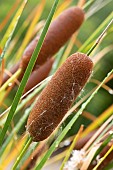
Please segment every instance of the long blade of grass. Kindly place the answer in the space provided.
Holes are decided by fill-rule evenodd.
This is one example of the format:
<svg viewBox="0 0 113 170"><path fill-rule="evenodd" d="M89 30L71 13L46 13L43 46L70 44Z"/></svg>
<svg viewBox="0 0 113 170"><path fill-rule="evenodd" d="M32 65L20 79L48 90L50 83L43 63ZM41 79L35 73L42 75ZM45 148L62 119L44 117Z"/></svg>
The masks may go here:
<svg viewBox="0 0 113 170"><path fill-rule="evenodd" d="M16 115L17 112L21 109L22 109L23 106L30 100L38 93L40 92L52 77L53 76L50 76L48 77L39 83L27 92L20 98L22 101L20 104L20 106L19 104L16 110L14 115ZM7 117L7 113L10 111L11 107L12 106L8 107L5 111L0 114L0 125L2 120L4 118L2 117Z"/></svg>
<svg viewBox="0 0 113 170"><path fill-rule="evenodd" d="M108 24L100 35L97 39L93 46L91 47L87 53L88 57L90 55L95 48L100 42L104 36L105 34L106 33L113 22L113 18Z"/></svg>
<svg viewBox="0 0 113 170"><path fill-rule="evenodd" d="M23 149L22 150L22 151L19 156L16 160L16 161L13 167L12 166L12 170L16 170L16 168L18 165L23 156L30 145L32 141L32 138L29 138L27 143Z"/></svg>
<svg viewBox="0 0 113 170"><path fill-rule="evenodd" d="M13 13L17 8L21 0L16 0L16 1L13 5L12 7L3 20L0 24L0 33L6 25L9 20L11 17L11 16Z"/></svg>
<svg viewBox="0 0 113 170"><path fill-rule="evenodd" d="M106 109L94 122L91 123L93 124L91 124L86 128L82 134L82 136L85 136L92 131L100 126L107 118L113 114L113 105L111 105L108 109L107 107L107 111Z"/></svg>
<svg viewBox="0 0 113 170"><path fill-rule="evenodd" d="M30 112L34 105L34 103L29 107L31 108L26 109L25 113L24 114L14 128L10 134L7 138L2 146L1 150L0 151L0 158L4 152L6 148L10 142L14 134L17 133L27 118Z"/></svg>
<svg viewBox="0 0 113 170"><path fill-rule="evenodd" d="M87 53L87 52L90 48L91 44L90 43L99 36L102 31L109 23L113 18L113 11L104 21L103 23L102 21L102 23L96 30L86 41L80 48L78 51L82 52Z"/></svg>
<svg viewBox="0 0 113 170"><path fill-rule="evenodd" d="M24 147L26 140L26 135L23 139L23 137L17 141L19 142L14 146L16 147L13 147L11 152L9 157L9 155L7 155L0 166L0 169L4 170L8 168L6 167L10 167L9 166L16 156L18 156L19 152L19 150L20 150Z"/></svg>
<svg viewBox="0 0 113 170"><path fill-rule="evenodd" d="M11 78L6 81L0 89L0 93L5 90L5 89L8 85L10 83L14 81L16 77L18 77L21 71L21 69L20 69L12 76L11 77Z"/></svg>
<svg viewBox="0 0 113 170"><path fill-rule="evenodd" d="M54 142L46 153L44 157L42 159L40 163L36 166L35 170L39 170L42 169L42 168L51 155L54 151L56 147L58 147L59 144L67 133L72 126L80 115L81 115L83 111L91 100L95 95L103 84L107 79L113 72L113 70L111 70L105 78L97 88L87 100L86 102L82 104L81 108L79 110L72 119L67 125L56 140Z"/></svg>
<svg viewBox="0 0 113 170"><path fill-rule="evenodd" d="M0 65L2 61L2 60L4 57L6 51L9 45L9 44L14 32L17 25L20 17L23 11L28 0L24 0L22 4L19 8L11 23L8 28L0 44L0 48L2 49L2 54L0 56Z"/></svg>
<svg viewBox="0 0 113 170"><path fill-rule="evenodd" d="M35 49L28 65L22 80L19 87L15 97L14 99L10 110L6 121L3 129L2 130L1 134L0 135L0 145L2 145L5 135L12 119L16 109L19 102L24 89L30 74L32 70L34 65L39 53L45 37L50 24L53 16L57 7L59 0L55 0L52 8L48 17L44 28L41 35L37 45Z"/></svg>
<svg viewBox="0 0 113 170"><path fill-rule="evenodd" d="M42 0L37 8L37 11L29 27L24 39L18 51L17 52L17 56L16 54L15 60L20 58L25 48L32 36L32 31L34 28L36 24L40 18L45 6L45 0Z"/></svg>
<svg viewBox="0 0 113 170"><path fill-rule="evenodd" d="M34 16L36 12L36 10L38 7L37 5L36 8L27 16L26 20L24 20L21 26L17 31L16 35L15 36L11 42L8 49L7 50L6 54L5 55L5 59L9 59L10 58L10 63L12 59L13 61L13 58L15 58L15 54L14 56L13 55L11 59L10 57L11 55L14 51L14 46L18 43L21 36L26 29L29 25L29 24ZM7 61L8 63L8 60Z"/></svg>
<svg viewBox="0 0 113 170"><path fill-rule="evenodd" d="M92 159L94 159L98 156L96 155L100 155L98 154L103 150L105 146L107 146L109 142L113 139L113 133L111 134L106 138L102 144L98 149L95 154L94 158Z"/></svg>
<svg viewBox="0 0 113 170"><path fill-rule="evenodd" d="M63 170L65 164L68 160L71 154L73 149L74 149L75 145L79 138L83 130L83 126L82 124L79 130L72 143L67 151L66 155L64 159L60 168L60 170Z"/></svg>
<svg viewBox="0 0 113 170"><path fill-rule="evenodd" d="M100 146L100 144L98 144L93 147L85 158L85 162L84 160L82 167L81 168L81 170L87 170L96 152Z"/></svg>
<svg viewBox="0 0 113 170"><path fill-rule="evenodd" d="M101 1L99 0L97 1L93 4L89 10L86 15L86 18L88 18L95 14L97 12L101 9L107 5L112 2L112 0L102 1L104 0Z"/></svg>
<svg viewBox="0 0 113 170"><path fill-rule="evenodd" d="M97 169L100 165L105 159L112 151L113 149L113 144L111 147L104 156L105 157L102 157L98 163L93 169L93 170L97 170Z"/></svg>
<svg viewBox="0 0 113 170"><path fill-rule="evenodd" d="M23 165L24 167L28 158L29 160L31 156L32 158L32 154L35 149L36 149L39 144L40 143L34 142L30 145L30 147L24 156L25 157L22 157L21 161L17 167L16 170L24 169Z"/></svg>

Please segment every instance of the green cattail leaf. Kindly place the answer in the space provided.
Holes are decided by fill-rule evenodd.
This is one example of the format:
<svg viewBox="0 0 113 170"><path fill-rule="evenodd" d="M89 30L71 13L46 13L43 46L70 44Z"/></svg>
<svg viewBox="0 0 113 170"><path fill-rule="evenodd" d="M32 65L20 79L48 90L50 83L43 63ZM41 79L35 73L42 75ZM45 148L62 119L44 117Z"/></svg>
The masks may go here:
<svg viewBox="0 0 113 170"><path fill-rule="evenodd" d="M2 60L4 57L6 51L8 47L14 32L17 25L20 17L23 11L28 0L24 0L22 4L19 8L13 19L6 32L0 44L0 48L2 51L1 55L0 56L0 65L2 61Z"/></svg>
<svg viewBox="0 0 113 170"><path fill-rule="evenodd" d="M39 53L45 37L50 24L53 16L57 7L57 5L59 1L60 0L55 0L54 3L54 4L47 19L46 23L41 35L37 45L33 53L29 63L26 70L22 80L19 87L14 99L12 104L11 108L7 117L7 119L0 135L0 145L2 145L4 138L9 126L10 126L10 124L16 110L18 104L20 100L21 96L23 92L28 79L30 74L32 70L34 65Z"/></svg>

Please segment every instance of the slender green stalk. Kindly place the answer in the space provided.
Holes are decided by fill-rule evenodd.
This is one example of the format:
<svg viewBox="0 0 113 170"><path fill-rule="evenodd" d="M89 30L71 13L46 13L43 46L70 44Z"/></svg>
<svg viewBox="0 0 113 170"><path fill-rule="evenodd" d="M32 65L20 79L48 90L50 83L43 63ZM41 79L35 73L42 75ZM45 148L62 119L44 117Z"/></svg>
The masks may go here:
<svg viewBox="0 0 113 170"><path fill-rule="evenodd" d="M96 30L87 40L79 49L80 52L88 53L87 52L90 47L89 44L95 39L99 36L100 32L102 32L102 31L108 24L113 18L113 11L104 21L103 23L102 21L102 23Z"/></svg>
<svg viewBox="0 0 113 170"><path fill-rule="evenodd" d="M35 170L39 170L42 169L42 168L51 155L54 151L57 146L58 148L59 143L60 143L67 133L71 128L72 126L78 118L82 113L84 109L85 109L88 104L92 99L101 87L105 82L109 76L113 73L113 70L111 70L105 78L100 84L97 88L87 100L86 102L82 104L81 108L79 110L66 126L59 136L58 137L53 143L42 159L40 163L36 166Z"/></svg>
<svg viewBox="0 0 113 170"><path fill-rule="evenodd" d="M91 148L96 144L94 143L99 143L99 141L100 141L102 136L113 126L113 122L111 122L104 130L97 138L93 144L92 144L90 148Z"/></svg>
<svg viewBox="0 0 113 170"><path fill-rule="evenodd" d="M105 159L113 150L113 144L111 147L107 152L100 160L97 165L93 168L93 170L97 170L97 169L100 165Z"/></svg>
<svg viewBox="0 0 113 170"><path fill-rule="evenodd" d="M26 103L27 105L27 101L28 102L38 93L44 88L47 83L47 81L42 84L36 89L31 93L24 99L22 101L18 106L16 111L14 115L16 115L25 105Z"/></svg>
<svg viewBox="0 0 113 170"><path fill-rule="evenodd" d="M0 145L2 145L4 138L10 124L15 112L19 102L22 94L24 90L26 84L30 74L33 68L39 53L43 43L45 37L50 24L53 16L57 7L59 0L55 0L55 1L48 17L44 28L38 42L36 47L33 53L29 63L26 70L22 80L19 87L15 97L14 99L10 110L6 121L4 126L0 135Z"/></svg>
<svg viewBox="0 0 113 170"><path fill-rule="evenodd" d="M18 165L20 161L24 155L30 145L32 141L32 140L31 136L28 140L27 144L25 146L20 154L16 160L16 161L12 169L12 170L16 170L16 168Z"/></svg>
<svg viewBox="0 0 113 170"><path fill-rule="evenodd" d="M17 124L14 128L13 130L9 135L3 144L0 151L0 157L1 157L7 146L11 140L14 134L18 132L22 125L23 125L29 114L34 105L35 102L30 106L31 107L26 109L24 114L21 118ZM47 81L45 82L41 85L35 90L34 91L33 93L29 94L30 95L26 98L19 104L15 113L15 116L18 112L19 111L20 111L28 101L32 99L41 89L42 91L42 87L43 89L44 87L47 83Z"/></svg>
<svg viewBox="0 0 113 170"><path fill-rule="evenodd" d="M91 2L92 3L96 0L90 0L86 3L85 4L83 7L83 9L86 9L90 4L91 6Z"/></svg>
<svg viewBox="0 0 113 170"><path fill-rule="evenodd" d="M14 128L5 141L2 146L0 152L0 157L1 157L5 150L7 146L10 142L14 134L17 133L22 126L25 122L30 112L33 107L35 102L30 106L30 107L26 109L24 114Z"/></svg>
<svg viewBox="0 0 113 170"><path fill-rule="evenodd" d="M100 0L95 0L91 7L89 8L87 13L86 14L86 19L87 19L98 12L100 10L104 7L108 5L108 4L112 2L112 0L106 0L108 1ZM87 4L89 1L86 3ZM87 8L87 7L86 6L86 8Z"/></svg>
<svg viewBox="0 0 113 170"><path fill-rule="evenodd" d="M82 125L79 131L75 137L67 152L65 157L60 168L60 170L63 170L64 168L65 163L67 162L72 152L79 137L81 132L83 131L83 127Z"/></svg>
<svg viewBox="0 0 113 170"><path fill-rule="evenodd" d="M24 0L26 1L23 1L22 5L20 6L17 12L8 28L0 44L1 49L3 50L1 55L0 58L0 65L1 63L3 58L8 47L14 32L17 25L20 17L23 11L28 0Z"/></svg>
<svg viewBox="0 0 113 170"><path fill-rule="evenodd" d="M32 18L29 17L29 15L33 15L31 14L35 11L33 9L33 12L28 15L26 19L22 24L20 28L19 26L19 29L18 29L16 34L12 41L11 42L10 46L9 45L9 49L8 48L7 52L5 56L5 60L6 58L7 63L13 61L14 64L16 61L14 61L16 57L15 56L16 54L12 56L11 55L12 54L14 53L14 48L12 48L12 45L14 47L18 42L21 36L25 30L28 26L31 21ZM11 46L12 50L10 50L9 51L10 47ZM11 58L9 57L11 56Z"/></svg>
<svg viewBox="0 0 113 170"><path fill-rule="evenodd" d="M99 43L105 34L106 32L109 28L113 22L113 19L112 19L105 28L101 34L98 38L96 42L88 52L87 55L89 56Z"/></svg>
<svg viewBox="0 0 113 170"><path fill-rule="evenodd" d="M9 84L9 83L14 81L15 79L16 78L20 75L21 71L21 69L18 69L17 73L16 71L15 74L10 77L2 86L0 89L0 93L5 90L5 89Z"/></svg>
<svg viewBox="0 0 113 170"><path fill-rule="evenodd" d="M113 133L111 134L107 137L99 148L96 152L94 157L93 160L96 159L97 155L104 149L113 138Z"/></svg>
<svg viewBox="0 0 113 170"><path fill-rule="evenodd" d="M22 157L21 161L17 167L16 170L20 170L25 161L30 157L33 152L37 147L39 144L40 143L34 142L30 145L30 147L25 154L24 157Z"/></svg>
<svg viewBox="0 0 113 170"><path fill-rule="evenodd" d="M28 92L24 94L21 98L22 99L23 99L19 105L18 105L14 115L16 115L18 112L19 111L24 107L27 102L28 102L37 94L42 90L51 78L53 76L50 76L35 86L36 87L37 85L37 88L31 93L29 94ZM10 107L1 114L0 115L0 119L4 117L6 116L7 118L7 113L8 113L11 107ZM1 122L0 120L1 125L1 127L4 123L3 119L2 120L2 124ZM22 98L27 97L24 99ZM29 91L31 92L31 90Z"/></svg>

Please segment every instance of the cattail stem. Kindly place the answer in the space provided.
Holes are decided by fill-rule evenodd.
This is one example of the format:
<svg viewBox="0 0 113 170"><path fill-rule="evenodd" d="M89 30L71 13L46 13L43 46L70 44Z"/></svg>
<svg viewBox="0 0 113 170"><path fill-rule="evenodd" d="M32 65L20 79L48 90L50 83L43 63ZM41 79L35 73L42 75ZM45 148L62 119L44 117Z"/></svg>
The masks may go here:
<svg viewBox="0 0 113 170"><path fill-rule="evenodd" d="M97 170L97 169L100 165L105 159L113 150L113 144L111 147L107 152L101 159L97 165L93 168L93 170Z"/></svg>
<svg viewBox="0 0 113 170"><path fill-rule="evenodd" d="M4 152L7 148L9 143L10 143L12 139L14 134L19 132L20 129L23 125L28 117L29 113L33 107L34 106L34 102L29 108L27 108L25 112L21 118L11 132L7 138L4 142L0 151L0 156L1 158Z"/></svg>
<svg viewBox="0 0 113 170"><path fill-rule="evenodd" d="M64 159L60 168L60 170L63 170L66 162L67 162L74 148L76 143L80 136L83 130L84 126L82 124L78 132L73 141L68 150Z"/></svg>
<svg viewBox="0 0 113 170"><path fill-rule="evenodd" d="M5 83L6 84L2 84L4 85L0 88L0 93L6 89L9 84L10 83L16 79L14 78L17 78L20 74L22 70L23 69L19 68L12 77L9 78Z"/></svg>
<svg viewBox="0 0 113 170"><path fill-rule="evenodd" d="M17 167L20 161L24 155L30 145L32 141L32 138L30 137L29 136L28 141L20 154L17 158L15 163L12 169L12 170L16 170Z"/></svg>
<svg viewBox="0 0 113 170"><path fill-rule="evenodd" d="M55 0L52 8L48 17L44 28L40 37L38 44L37 44L34 52L30 60L26 70L23 78L16 94L12 104L11 108L7 117L7 119L3 128L0 134L0 145L2 145L3 141L9 126L16 110L17 106L19 102L23 92L28 79L30 74L32 70L36 60L39 57L37 56L39 53L41 48L45 37L48 29L50 25L51 21L57 7L59 0Z"/></svg>
<svg viewBox="0 0 113 170"><path fill-rule="evenodd" d="M98 38L95 43L87 53L88 57L89 56L100 42L101 40L104 36L107 31L113 22L113 19L112 19L105 28L101 34Z"/></svg>
<svg viewBox="0 0 113 170"><path fill-rule="evenodd" d="M86 9L90 4L91 6L91 2L92 3L96 0L90 0L86 3L85 4L83 7L83 9Z"/></svg>

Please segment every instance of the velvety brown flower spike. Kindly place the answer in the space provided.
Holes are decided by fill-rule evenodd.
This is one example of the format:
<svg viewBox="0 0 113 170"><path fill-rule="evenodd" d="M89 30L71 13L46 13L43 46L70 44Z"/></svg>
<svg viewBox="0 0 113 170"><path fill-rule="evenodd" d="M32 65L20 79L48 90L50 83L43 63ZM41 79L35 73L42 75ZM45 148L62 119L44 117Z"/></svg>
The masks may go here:
<svg viewBox="0 0 113 170"><path fill-rule="evenodd" d="M34 80L35 83L32 86L32 83L28 84L27 83L28 88L26 87L28 90L38 83L40 82L35 80L41 79L42 81L42 79L46 73L45 72L42 76L38 74L41 71L37 71L38 68L42 65L47 61L48 62L48 59L52 57L53 57L54 54L58 52L58 51L69 39L80 27L84 20L84 13L82 9L78 7L71 7L61 13L51 24L46 36L40 52L34 68L35 72L34 71L33 76L31 73L30 79L32 79L33 81L34 74L36 79L36 72L37 72L37 79ZM20 80L21 80L24 74L26 68L31 57L39 39L39 35L37 36L36 36L26 48L19 62L12 68L11 67L10 71L13 75L19 68L19 66L22 70L18 78ZM4 76L2 84L3 84L8 80L9 76L6 74L4 74ZM50 64L48 63L48 65L51 65L51 62Z"/></svg>
<svg viewBox="0 0 113 170"><path fill-rule="evenodd" d="M78 7L71 7L61 13L51 24L48 31L43 44L40 52L35 65L35 68L37 68L44 63L58 51L69 39L72 35L73 33L77 31L83 22L84 18L84 13L82 9ZM20 67L23 69L21 70L25 70L31 57L34 50L38 41L39 37L39 34L37 37L33 39L33 40L28 46L24 52L22 57Z"/></svg>
<svg viewBox="0 0 113 170"><path fill-rule="evenodd" d="M46 87L42 92L39 97L36 103L29 116L27 124L27 128L30 134L33 139L33 141L41 141L45 139L50 136L50 135L61 122L68 110L83 88L87 81L90 75L91 75L93 64L91 60L86 54L80 53L75 53L66 60L65 62L58 70L52 78Z"/></svg>

